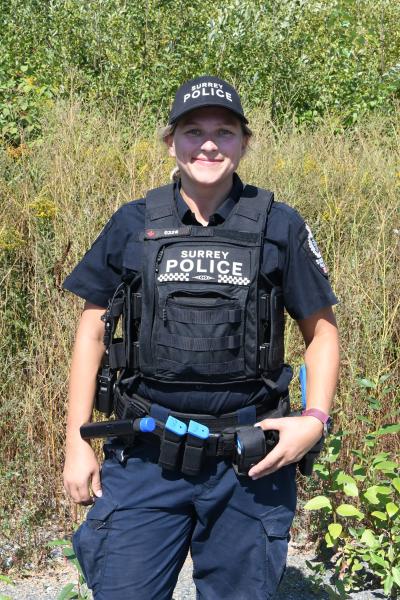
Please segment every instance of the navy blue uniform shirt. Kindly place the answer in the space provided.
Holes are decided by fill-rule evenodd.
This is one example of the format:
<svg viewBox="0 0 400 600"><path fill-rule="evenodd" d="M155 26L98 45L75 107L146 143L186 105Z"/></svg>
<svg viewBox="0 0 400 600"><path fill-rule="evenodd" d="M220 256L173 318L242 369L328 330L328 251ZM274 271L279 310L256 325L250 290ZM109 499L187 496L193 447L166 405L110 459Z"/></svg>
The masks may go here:
<svg viewBox="0 0 400 600"><path fill-rule="evenodd" d="M297 320L306 318L322 308L336 304L337 300L330 286L325 265L317 245L309 228L296 210L281 202L274 202L269 215L264 242L264 256L261 269L272 281L283 288L285 307L290 316ZM141 266L141 256L130 253L127 246L129 239L145 228L145 199L140 199L123 205L116 211L82 259L63 283L63 287L91 303L106 308L109 299L121 281L121 274L124 268L139 270ZM211 413L218 414L231 411L264 400L269 392L263 383L255 382L236 383L227 385L194 385L148 382L140 382L137 392L150 399L178 411ZM217 226L224 222L240 196L244 185L236 174L231 192L210 218L209 226ZM178 214L182 223L199 225L182 197L176 183L175 188L175 198ZM285 366L280 375L281 380L290 379L290 370Z"/></svg>

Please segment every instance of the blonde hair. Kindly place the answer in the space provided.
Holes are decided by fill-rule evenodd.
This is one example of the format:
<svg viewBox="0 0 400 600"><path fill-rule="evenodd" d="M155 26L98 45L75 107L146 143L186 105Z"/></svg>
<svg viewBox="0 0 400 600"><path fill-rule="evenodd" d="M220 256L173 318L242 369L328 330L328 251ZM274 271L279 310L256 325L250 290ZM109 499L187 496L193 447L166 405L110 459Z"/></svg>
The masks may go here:
<svg viewBox="0 0 400 600"><path fill-rule="evenodd" d="M159 137L161 141L165 143L167 138L174 135L177 123L176 121L175 123L164 126L159 129ZM243 136L248 140L252 137L253 133L251 129L247 126L248 125L241 120L240 121ZM176 165L172 170L170 174L170 180L173 182L179 181L180 177L180 173L179 169Z"/></svg>

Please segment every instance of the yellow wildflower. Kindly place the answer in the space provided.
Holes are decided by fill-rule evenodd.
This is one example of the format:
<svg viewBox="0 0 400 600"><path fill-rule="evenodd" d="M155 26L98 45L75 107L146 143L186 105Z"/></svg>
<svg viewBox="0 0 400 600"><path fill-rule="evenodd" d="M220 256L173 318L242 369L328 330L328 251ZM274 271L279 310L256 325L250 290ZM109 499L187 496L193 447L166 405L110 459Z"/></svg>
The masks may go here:
<svg viewBox="0 0 400 600"><path fill-rule="evenodd" d="M31 208L34 214L37 218L44 219L51 219L55 217L57 211L57 207L52 199L46 196L38 196L34 201L29 204L29 208Z"/></svg>
<svg viewBox="0 0 400 600"><path fill-rule="evenodd" d="M21 233L17 229L13 228L6 229L4 226L0 231L0 250L13 250L18 248L22 246L25 242Z"/></svg>
<svg viewBox="0 0 400 600"><path fill-rule="evenodd" d="M12 146L7 146L6 149L7 154L12 158L16 160L29 153L29 150L26 144L23 143L16 147Z"/></svg>
<svg viewBox="0 0 400 600"><path fill-rule="evenodd" d="M317 167L317 163L314 158L310 156L306 156L304 160L303 167L304 174L307 175L313 171L315 171Z"/></svg>
<svg viewBox="0 0 400 600"><path fill-rule="evenodd" d="M286 165L286 161L282 158L280 158L276 160L273 167L275 171L279 172L283 171Z"/></svg>

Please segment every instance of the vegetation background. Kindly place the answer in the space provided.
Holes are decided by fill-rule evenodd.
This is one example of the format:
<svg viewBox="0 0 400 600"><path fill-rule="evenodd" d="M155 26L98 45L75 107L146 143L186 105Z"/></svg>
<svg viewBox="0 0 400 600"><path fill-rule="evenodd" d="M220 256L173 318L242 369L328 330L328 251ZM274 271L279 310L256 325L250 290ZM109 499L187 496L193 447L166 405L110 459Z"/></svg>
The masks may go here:
<svg viewBox="0 0 400 600"><path fill-rule="evenodd" d="M61 290L62 281L90 245L106 221L119 206L167 180L172 165L158 141L154 128L164 121L175 89L184 79L211 72L231 81L239 88L255 134L251 149L240 170L243 179L274 190L279 198L298 208L309 222L321 246L340 302L336 310L341 332L343 364L335 411L336 428L347 432L336 464L350 468L355 460L353 452L368 431L398 421L399 358L400 150L400 2L396 0L270 0L228 0L224 1L145 0L0 0L0 316L0 430L0 466L1 570L29 568L44 561L48 553L45 543L54 533L54 521L61 532L69 532L79 516L63 495L61 478L68 369L72 342L82 302ZM288 323L287 360L299 367L303 347L293 323ZM394 456L399 449L399 439L385 434L375 449ZM306 499L320 484L301 481L302 499ZM291 395L298 401L300 391L294 382Z"/></svg>

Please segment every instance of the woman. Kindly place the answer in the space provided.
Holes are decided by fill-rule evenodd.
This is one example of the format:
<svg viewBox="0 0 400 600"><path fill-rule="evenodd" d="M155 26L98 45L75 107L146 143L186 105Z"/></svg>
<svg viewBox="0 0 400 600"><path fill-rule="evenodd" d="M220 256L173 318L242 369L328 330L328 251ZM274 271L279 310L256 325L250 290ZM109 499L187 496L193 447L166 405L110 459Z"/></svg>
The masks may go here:
<svg viewBox="0 0 400 600"><path fill-rule="evenodd" d="M177 91L163 139L178 168L175 184L151 191L145 199L123 205L114 215L63 286L86 300L77 333L71 368L64 485L73 501L83 504L96 503L74 537L74 548L96 599L170 599L187 552L191 551L198 599L214 600L273 597L285 569L289 531L295 510L295 465L320 438L326 428L338 374L338 334L331 306L337 302L328 281L325 266L310 230L298 213L284 204L273 202L273 194L242 183L235 173L251 136L237 91L222 79L205 76L184 83ZM158 435L144 433L134 440L113 438L104 445L105 459L101 470L90 444L80 438L79 427L91 418L98 369L103 356L104 312L110 298L122 289L125 309L124 357L112 358L113 367L123 369L117 387L115 413L117 417L152 415L158 422ZM293 372L283 361L283 305L299 326L306 345L307 389L307 414L289 418L287 388ZM241 476L231 464L243 458L239 436L260 431L255 422L264 430L279 431L279 443ZM111 307L104 321L114 327Z"/></svg>

